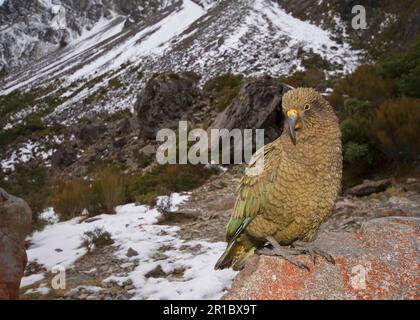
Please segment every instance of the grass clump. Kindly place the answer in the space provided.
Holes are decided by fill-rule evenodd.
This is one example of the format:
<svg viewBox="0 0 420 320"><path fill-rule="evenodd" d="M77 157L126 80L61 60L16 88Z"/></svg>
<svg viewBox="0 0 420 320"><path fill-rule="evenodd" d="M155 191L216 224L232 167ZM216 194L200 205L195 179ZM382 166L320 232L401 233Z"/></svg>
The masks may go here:
<svg viewBox="0 0 420 320"><path fill-rule="evenodd" d="M243 83L244 79L242 75L235 75L231 73L227 73L222 75L221 75L207 81L203 88L206 91L212 94L213 98L213 104L218 111L220 112L224 111L238 94Z"/></svg>
<svg viewBox="0 0 420 320"><path fill-rule="evenodd" d="M88 252L90 252L97 248L105 247L114 244L114 240L112 238L111 234L103 228L97 227L95 229L88 231L84 232L84 233L82 237L82 247L86 248Z"/></svg>
<svg viewBox="0 0 420 320"><path fill-rule="evenodd" d="M90 216L94 216L105 213L110 214L115 214L115 207L124 203L126 199L126 185L123 175L116 169L107 167L97 172L92 180L75 179L58 183L57 190L53 196L51 201L54 208L61 220L68 220L81 215L86 208Z"/></svg>

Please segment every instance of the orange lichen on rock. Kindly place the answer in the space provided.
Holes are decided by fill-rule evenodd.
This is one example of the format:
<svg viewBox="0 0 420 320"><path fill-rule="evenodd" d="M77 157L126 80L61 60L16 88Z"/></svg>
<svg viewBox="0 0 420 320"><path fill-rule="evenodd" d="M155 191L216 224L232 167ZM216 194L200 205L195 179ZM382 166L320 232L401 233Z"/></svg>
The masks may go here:
<svg viewBox="0 0 420 320"><path fill-rule="evenodd" d="M417 244L419 240L420 218L393 217L372 220L364 224L358 233L340 232L322 232L314 244L333 255L337 264L333 265L319 257L315 267L308 257L300 257L310 268L310 272L298 268L283 259L275 257L257 256L253 257L244 270L238 274L231 289L224 299L285 299L289 300L306 299L418 299L419 295L417 291L420 286Z"/></svg>

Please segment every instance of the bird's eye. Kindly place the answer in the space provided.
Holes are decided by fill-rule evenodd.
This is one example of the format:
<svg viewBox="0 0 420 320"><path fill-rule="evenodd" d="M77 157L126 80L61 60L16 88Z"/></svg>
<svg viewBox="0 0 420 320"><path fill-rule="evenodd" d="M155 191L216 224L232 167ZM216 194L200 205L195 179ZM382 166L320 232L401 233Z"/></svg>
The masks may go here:
<svg viewBox="0 0 420 320"><path fill-rule="evenodd" d="M307 103L304 107L305 112L306 111L310 110L311 106L308 104Z"/></svg>

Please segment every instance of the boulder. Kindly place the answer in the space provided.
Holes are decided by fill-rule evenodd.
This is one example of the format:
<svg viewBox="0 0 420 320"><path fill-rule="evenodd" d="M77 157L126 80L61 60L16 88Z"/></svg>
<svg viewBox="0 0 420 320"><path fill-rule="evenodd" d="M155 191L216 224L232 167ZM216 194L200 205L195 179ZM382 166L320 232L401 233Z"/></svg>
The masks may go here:
<svg viewBox="0 0 420 320"><path fill-rule="evenodd" d="M243 129L265 129L265 143L272 142L280 136L283 128L282 123L282 112L281 107L282 99L282 95L289 90L289 87L282 85L278 80L268 76L255 78L248 81L243 85L239 93L228 107L219 115L211 126L211 128L218 129L226 129L231 130L236 128Z"/></svg>
<svg viewBox="0 0 420 320"><path fill-rule="evenodd" d="M346 194L352 196L356 196L360 197L363 196L367 196L371 194L376 193L382 192L392 185L392 180L390 179L383 179L385 180L380 180L376 181L366 180L361 184L354 187L348 190L347 190Z"/></svg>
<svg viewBox="0 0 420 320"><path fill-rule="evenodd" d="M66 141L54 152L51 158L51 163L53 168L63 169L69 166L75 162L77 161L78 157L77 158L78 151L76 145L70 141Z"/></svg>
<svg viewBox="0 0 420 320"><path fill-rule="evenodd" d="M367 221L357 233L343 232L322 232L314 243L319 247L333 255L336 262L335 266L322 258L318 258L315 266L308 256L296 257L309 266L310 271L300 269L281 258L255 255L235 279L231 290L225 295L224 299L285 299L289 300L302 299L418 299L418 289L420 285L420 279L418 275L418 249L420 218L410 217L389 217Z"/></svg>
<svg viewBox="0 0 420 320"><path fill-rule="evenodd" d="M191 108L199 94L199 90L197 86L198 79L194 74L186 73L172 74L174 73L163 73L151 78L144 89L140 94L135 106L135 110L137 114L141 135L149 139L155 139L158 131L164 128L174 129L178 127L178 120L188 120L188 112Z"/></svg>
<svg viewBox="0 0 420 320"><path fill-rule="evenodd" d="M6 191L0 188L0 278L0 300L5 299L18 299L21 279L27 262L27 258L25 248L25 238L31 229L32 217L31 211L27 203L23 200L8 194Z"/></svg>
<svg viewBox="0 0 420 320"><path fill-rule="evenodd" d="M102 120L98 119L89 119L87 122L77 125L72 129L76 138L82 143L82 146L88 146L94 143L100 138L103 133L107 131L107 126Z"/></svg>

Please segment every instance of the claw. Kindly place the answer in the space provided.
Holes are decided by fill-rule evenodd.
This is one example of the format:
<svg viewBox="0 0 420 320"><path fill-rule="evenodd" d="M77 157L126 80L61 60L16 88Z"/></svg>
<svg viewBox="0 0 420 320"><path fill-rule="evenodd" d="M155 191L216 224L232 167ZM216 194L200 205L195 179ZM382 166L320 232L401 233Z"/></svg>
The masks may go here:
<svg viewBox="0 0 420 320"><path fill-rule="evenodd" d="M268 248L264 248L257 251L257 254L271 256L275 256L280 257L294 265L301 269L306 269L304 270L310 271L310 268L304 263L292 257L292 254L287 252L287 248L282 249L278 250L277 248L270 249Z"/></svg>
<svg viewBox="0 0 420 320"><path fill-rule="evenodd" d="M299 261L292 256L297 255L296 251L291 249L288 247L283 247L272 237L267 237L267 241L270 243L273 248L272 249L264 248L258 251L257 253L264 255L273 256L277 256L281 257L292 264L300 268L305 270L310 271L309 267L304 263L300 261Z"/></svg>
<svg viewBox="0 0 420 320"><path fill-rule="evenodd" d="M313 261L315 265L316 261L316 257L319 256L323 257L325 259L330 263L335 265L335 259L328 253L318 248L312 244L311 243L307 243L295 242L292 246L294 250L298 251L302 254L309 254Z"/></svg>

